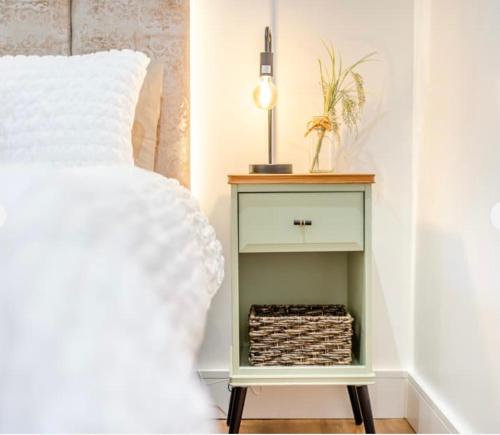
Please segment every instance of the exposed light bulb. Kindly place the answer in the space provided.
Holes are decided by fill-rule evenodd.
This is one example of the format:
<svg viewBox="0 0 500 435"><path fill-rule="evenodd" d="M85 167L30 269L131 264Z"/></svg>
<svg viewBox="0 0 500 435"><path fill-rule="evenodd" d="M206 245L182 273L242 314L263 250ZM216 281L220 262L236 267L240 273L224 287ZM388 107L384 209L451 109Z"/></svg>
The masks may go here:
<svg viewBox="0 0 500 435"><path fill-rule="evenodd" d="M272 80L272 77L268 75L264 75L259 77L259 82L255 89L253 93L253 98L255 103L259 108L269 110L273 108L276 104L277 100L277 90Z"/></svg>

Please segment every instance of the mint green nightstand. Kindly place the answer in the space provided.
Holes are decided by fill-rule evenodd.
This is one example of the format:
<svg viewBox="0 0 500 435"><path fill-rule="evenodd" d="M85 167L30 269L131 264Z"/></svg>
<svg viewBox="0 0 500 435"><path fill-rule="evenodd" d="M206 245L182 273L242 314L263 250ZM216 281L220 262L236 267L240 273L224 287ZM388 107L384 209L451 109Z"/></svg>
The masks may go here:
<svg viewBox="0 0 500 435"><path fill-rule="evenodd" d="M231 195L231 262L232 284L232 339L230 381L232 390L228 416L229 433L238 433L248 386L279 385L347 385L356 424L364 421L366 433L375 433L367 386L374 382L371 357L371 186L374 182L374 174L288 174L284 175L230 175ZM353 361L352 365L256 367L249 364L248 314L251 304L345 304L354 318Z"/></svg>

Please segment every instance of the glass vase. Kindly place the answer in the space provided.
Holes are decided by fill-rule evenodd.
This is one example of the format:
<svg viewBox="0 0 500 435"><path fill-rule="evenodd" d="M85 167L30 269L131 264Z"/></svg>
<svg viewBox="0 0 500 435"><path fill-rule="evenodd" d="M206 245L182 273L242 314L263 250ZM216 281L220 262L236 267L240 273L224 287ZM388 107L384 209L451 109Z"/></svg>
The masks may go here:
<svg viewBox="0 0 500 435"><path fill-rule="evenodd" d="M322 127L316 127L308 134L309 142L309 153L310 157L309 162L309 172L314 173L328 173L334 171L334 157L335 147L333 133Z"/></svg>

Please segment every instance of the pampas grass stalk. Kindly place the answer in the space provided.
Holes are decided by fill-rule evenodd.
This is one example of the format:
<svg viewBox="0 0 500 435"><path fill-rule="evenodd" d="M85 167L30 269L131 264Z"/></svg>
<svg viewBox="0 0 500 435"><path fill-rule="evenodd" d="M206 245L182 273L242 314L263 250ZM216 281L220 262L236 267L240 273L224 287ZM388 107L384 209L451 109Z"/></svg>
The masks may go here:
<svg viewBox="0 0 500 435"><path fill-rule="evenodd" d="M324 44L328 54L328 66L319 58L320 83L323 95L323 116L310 120L306 133L306 137L313 129L319 129L318 140L310 170L312 173L319 164L319 156L326 131L332 131L336 143L340 145L341 137L341 128L343 124L347 127L349 131L357 133L358 125L363 108L366 102L366 95L363 78L357 70L359 66L373 59L377 52L371 52L346 68L342 64L342 59L333 46Z"/></svg>

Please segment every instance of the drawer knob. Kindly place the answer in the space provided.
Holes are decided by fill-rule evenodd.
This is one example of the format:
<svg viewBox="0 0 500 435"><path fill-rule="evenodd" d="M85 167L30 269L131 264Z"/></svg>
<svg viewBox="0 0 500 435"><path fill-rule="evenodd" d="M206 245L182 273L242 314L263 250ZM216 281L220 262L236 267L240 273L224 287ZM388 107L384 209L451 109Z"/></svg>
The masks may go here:
<svg viewBox="0 0 500 435"><path fill-rule="evenodd" d="M310 226L312 225L312 221L310 220L303 220L295 219L293 222L294 225L299 226Z"/></svg>

